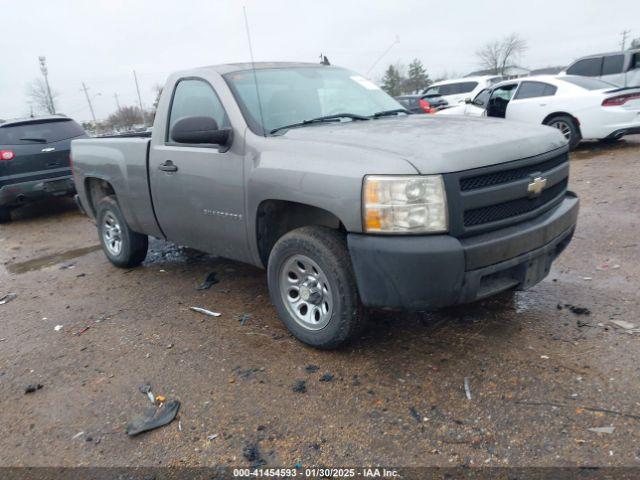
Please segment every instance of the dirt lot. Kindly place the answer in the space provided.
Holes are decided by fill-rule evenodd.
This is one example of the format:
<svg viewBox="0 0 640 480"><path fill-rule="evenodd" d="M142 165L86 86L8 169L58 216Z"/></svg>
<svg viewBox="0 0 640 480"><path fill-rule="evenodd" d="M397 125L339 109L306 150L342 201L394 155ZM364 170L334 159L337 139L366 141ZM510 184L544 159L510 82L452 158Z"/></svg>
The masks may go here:
<svg viewBox="0 0 640 480"><path fill-rule="evenodd" d="M458 465L561 466L640 465L640 333L631 333L614 323L622 320L640 325L640 136L609 146L585 145L573 155L571 186L582 198L579 226L573 241L544 282L527 292L431 314L374 314L367 334L351 348L335 352L318 352L295 341L279 321L268 299L265 274L260 270L155 241L143 267L127 271L112 267L98 248L93 222L78 213L70 199L34 205L20 211L12 224L0 226L0 296L13 291L18 297L0 308L0 465L98 465L102 466L215 465L247 466L264 460L267 466ZM125 435L125 423L151 405L138 386L149 382L155 393L183 402L177 420L166 427L132 438ZM206 291L194 289L213 270L221 281ZM187 309L195 305L223 313L219 318L206 317ZM575 315L565 304L589 308L591 315ZM294 392L292 388L300 379L306 382L306 393ZM27 384L43 384L43 388L25 395ZM598 427L613 427L612 434L590 431ZM465 395L464 378L468 378L471 400Z"/></svg>

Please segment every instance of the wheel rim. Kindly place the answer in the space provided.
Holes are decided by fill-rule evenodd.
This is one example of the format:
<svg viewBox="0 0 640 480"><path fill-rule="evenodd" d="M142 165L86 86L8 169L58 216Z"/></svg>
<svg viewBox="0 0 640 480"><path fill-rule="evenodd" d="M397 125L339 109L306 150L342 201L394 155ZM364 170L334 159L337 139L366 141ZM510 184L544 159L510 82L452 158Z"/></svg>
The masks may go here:
<svg viewBox="0 0 640 480"><path fill-rule="evenodd" d="M326 276L318 264L305 255L298 254L290 257L284 262L279 274L280 292L281 298L288 311L297 323L304 328L310 330L319 330L325 327L330 321L333 305L333 299L330 285Z"/></svg>
<svg viewBox="0 0 640 480"><path fill-rule="evenodd" d="M102 232L103 241L105 246L110 253L115 256L119 255L122 249L122 234L120 225L116 217L111 212L107 212L103 219Z"/></svg>
<svg viewBox="0 0 640 480"><path fill-rule="evenodd" d="M572 131L571 127L567 122L560 120L551 123L550 126L554 127L561 131L561 132L567 140L571 140Z"/></svg>

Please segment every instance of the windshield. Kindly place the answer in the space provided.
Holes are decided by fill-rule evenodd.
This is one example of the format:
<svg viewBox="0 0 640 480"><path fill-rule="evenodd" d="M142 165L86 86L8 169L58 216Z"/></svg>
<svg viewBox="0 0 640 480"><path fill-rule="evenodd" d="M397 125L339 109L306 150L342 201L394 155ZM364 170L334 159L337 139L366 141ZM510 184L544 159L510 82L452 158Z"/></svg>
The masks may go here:
<svg viewBox="0 0 640 480"><path fill-rule="evenodd" d="M598 90L615 88L616 86L610 83L601 80L588 77L576 76L560 76L555 78L559 80L570 83L582 88L589 90Z"/></svg>
<svg viewBox="0 0 640 480"><path fill-rule="evenodd" d="M322 66L300 67L249 70L225 74L224 78L230 86L242 110L249 127L256 133L261 135L287 125L292 125L316 118L337 114L347 113L359 116L371 116L379 112L404 108L400 104L372 82L354 72L339 68ZM255 78L259 88L256 89ZM260 104L258 102L258 89Z"/></svg>

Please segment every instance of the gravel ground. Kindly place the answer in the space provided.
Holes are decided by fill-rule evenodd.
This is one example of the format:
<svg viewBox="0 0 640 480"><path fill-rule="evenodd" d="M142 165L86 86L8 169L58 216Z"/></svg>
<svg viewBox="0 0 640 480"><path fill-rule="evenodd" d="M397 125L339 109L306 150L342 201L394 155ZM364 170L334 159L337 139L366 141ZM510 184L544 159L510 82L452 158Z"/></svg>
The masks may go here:
<svg viewBox="0 0 640 480"><path fill-rule="evenodd" d="M571 186L582 198L577 234L546 280L529 291L429 314L374 313L366 335L346 350L319 352L296 342L279 321L268 299L265 272L155 240L143 267L122 271L110 265L99 248L94 226L68 199L29 206L17 212L14 222L0 227L0 296L13 291L18 297L0 308L0 466L188 466L309 465L484 466L640 466L640 336L614 323L618 321L640 324L638 290L640 274L640 136L610 145L586 144L573 155ZM148 383L155 394L182 401L177 420L167 426L132 438L125 434L126 423L152 405L138 387ZM198 292L195 287L213 270L221 281L210 289ZM188 310L194 305L223 313L215 319ZM578 315L564 304L588 308L590 315ZM42 388L25 395L29 385L42 384Z"/></svg>

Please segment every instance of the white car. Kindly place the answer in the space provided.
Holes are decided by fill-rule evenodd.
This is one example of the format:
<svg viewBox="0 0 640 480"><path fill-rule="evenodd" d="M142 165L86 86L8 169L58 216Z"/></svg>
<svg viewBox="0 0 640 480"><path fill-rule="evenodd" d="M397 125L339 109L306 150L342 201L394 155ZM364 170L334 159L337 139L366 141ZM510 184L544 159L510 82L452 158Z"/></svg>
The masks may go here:
<svg viewBox="0 0 640 480"><path fill-rule="evenodd" d="M481 91L471 100L464 104L441 110L437 115L454 115L487 116L556 127L564 134L573 149L582 139L615 140L629 134L640 133L640 87L622 88L594 78L566 75L564 76L539 76L522 78L502 82Z"/></svg>
<svg viewBox="0 0 640 480"><path fill-rule="evenodd" d="M592 55L580 58L567 67L561 74L595 77L613 84L623 87L627 87L640 86L640 49L633 49L631 50L621 51L610 53Z"/></svg>
<svg viewBox="0 0 640 480"><path fill-rule="evenodd" d="M423 97L436 96L444 98L449 105L455 105L459 103L464 103L466 99L474 98L478 92L495 84L501 81L502 76L486 76L468 77L437 82L429 86L423 93Z"/></svg>

